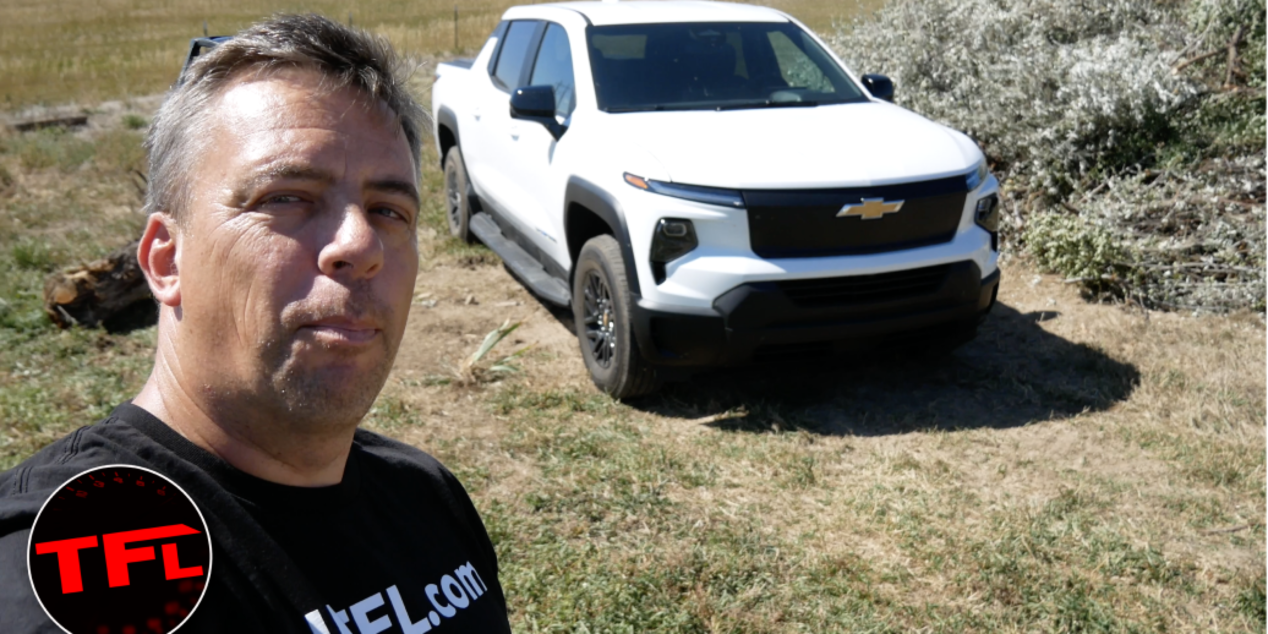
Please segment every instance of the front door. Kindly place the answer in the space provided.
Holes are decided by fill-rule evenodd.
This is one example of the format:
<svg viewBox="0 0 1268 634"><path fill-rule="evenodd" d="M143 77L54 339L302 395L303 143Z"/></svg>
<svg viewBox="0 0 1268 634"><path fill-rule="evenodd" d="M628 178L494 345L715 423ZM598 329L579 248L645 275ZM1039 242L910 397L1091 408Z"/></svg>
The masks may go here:
<svg viewBox="0 0 1268 634"><path fill-rule="evenodd" d="M566 172L555 167L573 145L567 132L557 141L543 125L529 121L512 119L508 129L511 151L505 155L506 172L511 182L507 187L519 195L513 201L517 214L530 226L526 228L539 248L563 266L568 268L568 252L563 223L563 197L566 184ZM554 88L556 102L555 120L567 125L576 104L571 48L566 30L558 24L547 23L525 85L534 86L548 85Z"/></svg>

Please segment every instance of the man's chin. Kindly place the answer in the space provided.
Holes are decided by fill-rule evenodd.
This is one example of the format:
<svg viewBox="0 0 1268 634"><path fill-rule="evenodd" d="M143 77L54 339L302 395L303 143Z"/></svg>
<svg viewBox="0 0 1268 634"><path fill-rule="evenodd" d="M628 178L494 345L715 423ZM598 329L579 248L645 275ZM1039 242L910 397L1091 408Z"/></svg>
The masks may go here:
<svg viewBox="0 0 1268 634"><path fill-rule="evenodd" d="M372 405L385 383L388 364L378 364L367 367L352 360L341 363L329 363L317 368L291 368L274 382L274 389L288 415L294 418L293 422L305 426L353 426L360 422Z"/></svg>

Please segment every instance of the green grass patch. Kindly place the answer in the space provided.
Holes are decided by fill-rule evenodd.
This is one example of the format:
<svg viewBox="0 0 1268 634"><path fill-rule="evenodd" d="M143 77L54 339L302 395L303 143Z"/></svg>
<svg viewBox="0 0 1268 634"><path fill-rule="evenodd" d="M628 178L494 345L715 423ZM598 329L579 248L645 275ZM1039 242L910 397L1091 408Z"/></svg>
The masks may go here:
<svg viewBox="0 0 1268 634"><path fill-rule="evenodd" d="M93 157L96 149L92 143L82 139L60 128L49 128L31 133L26 133L18 138L12 143L22 167L29 170L37 170L53 168L65 173L74 171Z"/></svg>
<svg viewBox="0 0 1268 634"><path fill-rule="evenodd" d="M144 218L138 213L122 213L111 210L134 208L138 203L134 186L125 180L128 167L141 155L139 134L128 131L108 132L95 137L52 129L3 137L0 147L0 166L26 174L22 189L6 198L0 197L0 269L7 273L0 277L0 421L0 469L9 468L55 438L107 415L114 406L134 396L148 374L153 352L153 329L118 335L79 329L61 331L52 325L43 310L44 279L51 271L97 259L124 245L140 233ZM68 185L68 174L74 174L74 185Z"/></svg>
<svg viewBox="0 0 1268 634"><path fill-rule="evenodd" d="M146 128L149 124L149 120L140 115L134 114L127 114L121 119L125 127L130 130L140 130Z"/></svg>
<svg viewBox="0 0 1268 634"><path fill-rule="evenodd" d="M1249 620L1251 624L1261 626L1265 625L1266 615L1265 577L1262 575L1255 579L1245 582L1237 597L1237 609Z"/></svg>

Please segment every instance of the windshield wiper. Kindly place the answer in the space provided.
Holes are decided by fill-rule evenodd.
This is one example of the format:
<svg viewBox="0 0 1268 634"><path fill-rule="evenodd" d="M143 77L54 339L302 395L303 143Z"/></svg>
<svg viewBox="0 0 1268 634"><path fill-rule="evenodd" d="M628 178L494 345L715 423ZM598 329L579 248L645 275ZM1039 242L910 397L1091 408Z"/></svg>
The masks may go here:
<svg viewBox="0 0 1268 634"><path fill-rule="evenodd" d="M664 106L660 105L651 105L647 106L621 107L613 107L605 108L604 111L610 113L643 112L665 110Z"/></svg>
<svg viewBox="0 0 1268 634"><path fill-rule="evenodd" d="M635 112L658 111L675 111L698 110L714 110L715 106L711 105L691 104L656 104L656 105L621 107L610 107L605 109L605 112L612 113Z"/></svg>
<svg viewBox="0 0 1268 634"><path fill-rule="evenodd" d="M817 101L777 101L766 100L757 102L748 102L736 104L727 104L716 106L716 110L720 111L724 110L747 109L773 108L796 107L814 107L821 104Z"/></svg>
<svg viewBox="0 0 1268 634"><path fill-rule="evenodd" d="M804 107L813 107L827 104L846 103L842 101L829 101L825 102L805 100L801 101L777 101L765 100L727 104L702 104L698 103L686 104L660 104L643 106L615 107L606 108L604 112L613 113L663 111L678 111L695 110L716 111L745 109Z"/></svg>

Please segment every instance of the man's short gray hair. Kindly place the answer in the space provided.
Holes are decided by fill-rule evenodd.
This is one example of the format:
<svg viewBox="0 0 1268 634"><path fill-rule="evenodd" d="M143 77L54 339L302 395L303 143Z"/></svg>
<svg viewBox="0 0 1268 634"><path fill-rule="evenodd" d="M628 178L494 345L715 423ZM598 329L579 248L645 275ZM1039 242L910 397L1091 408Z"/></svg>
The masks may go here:
<svg viewBox="0 0 1268 634"><path fill-rule="evenodd" d="M406 88L407 73L389 43L382 37L339 24L319 15L302 15L280 15L253 26L198 57L186 70L181 82L170 91L154 119L145 144L149 160L149 186L145 206L146 213L167 212L181 220L188 201L191 175L209 132L209 113L221 92L244 71L253 70L260 73L286 68L315 70L323 77L322 90L355 89L386 106L397 117L417 168L421 159L421 137L427 116Z"/></svg>

